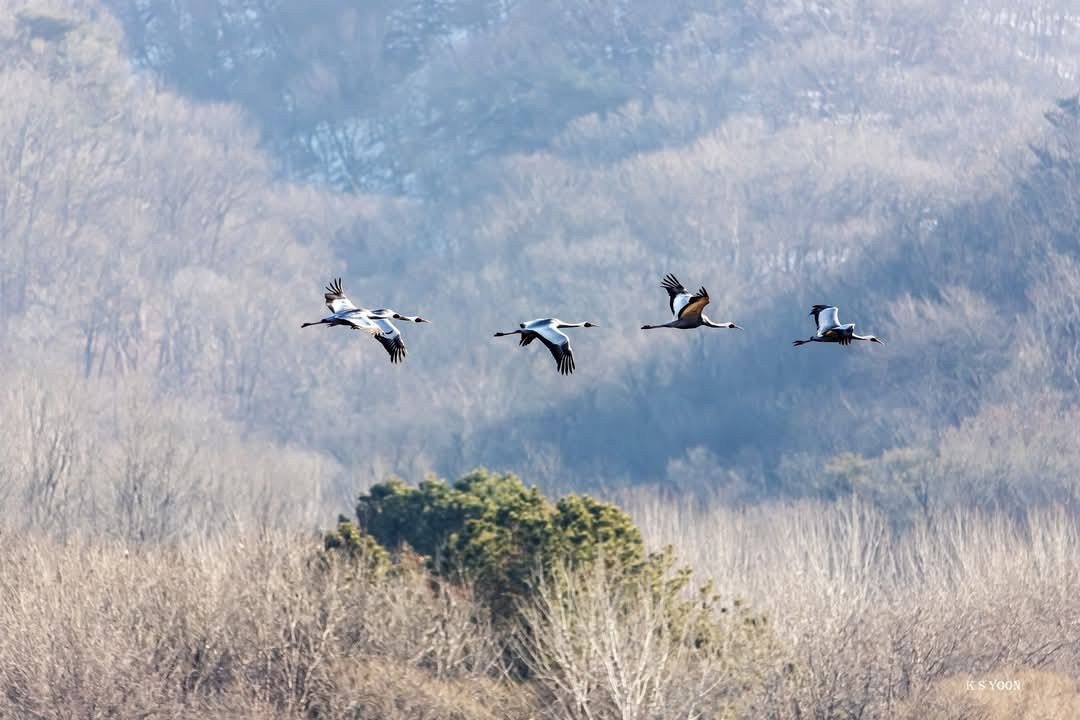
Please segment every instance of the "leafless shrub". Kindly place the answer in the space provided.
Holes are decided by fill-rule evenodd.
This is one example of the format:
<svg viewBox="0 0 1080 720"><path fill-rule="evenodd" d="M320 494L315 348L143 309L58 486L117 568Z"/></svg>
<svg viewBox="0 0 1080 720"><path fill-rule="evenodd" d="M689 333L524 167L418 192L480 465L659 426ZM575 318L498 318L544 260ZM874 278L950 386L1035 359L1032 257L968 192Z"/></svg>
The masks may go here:
<svg viewBox="0 0 1080 720"><path fill-rule="evenodd" d="M713 578L719 588L743 594L750 606L765 613L779 642L777 653L764 662L760 717L897 717L902 699L919 697L937 682L959 673L981 674L1001 670L1053 670L1075 675L1080 667L1080 605L1067 589L1080 578L1080 520L1066 509L1034 509L1019 517L991 511L936 509L908 530L894 531L881 513L863 502L775 504L745 510L670 501L639 494L626 501L647 537L657 543L672 543L701 576Z"/></svg>
<svg viewBox="0 0 1080 720"><path fill-rule="evenodd" d="M756 683L757 654L764 642L757 619L715 607L708 597L683 603L666 590L658 589L648 577L625 577L599 564L585 572L560 571L541 583L534 599L522 609L525 624L515 646L548 705L547 717L580 720L618 718L625 720L677 717L722 717L746 705L743 689Z"/></svg>
<svg viewBox="0 0 1080 720"><path fill-rule="evenodd" d="M467 593L460 593L452 600L428 585L419 571L376 576L349 564L320 558L314 538L276 535L249 537L234 534L214 541L160 545L76 541L60 546L46 540L7 537L0 558L0 623L6 638L0 649L0 707L19 716L66 717L72 713L176 718L193 716L280 717L401 717L402 707L422 708L432 719L465 717L454 703L470 696L473 709L483 708L486 694L508 695L497 672L489 672L497 646Z"/></svg>
<svg viewBox="0 0 1080 720"><path fill-rule="evenodd" d="M467 589L435 582L414 559L383 569L321 555L316 537L233 531L208 539L153 544L73 537L63 544L42 536L5 534L0 545L0 707L15 716L66 717L93 707L93 713L161 717L344 717L517 718L818 717L910 717L993 718L1026 712L1053 719L1071 717L1063 677L1075 677L1080 666L1080 607L1072 592L1080 578L1080 522L1066 510L1034 510L1022 517L970 510L936 511L902 532L893 529L881 514L858 502L780 504L743 510L664 500L641 492L627 500L651 543L672 542L700 578L711 577L720 591L715 603L689 593L671 597L602 568L552 577L522 609L527 622L508 650L528 671L513 681L501 664L508 651ZM1018 697L997 711L956 687L967 677L1053 678L1062 702Z"/></svg>

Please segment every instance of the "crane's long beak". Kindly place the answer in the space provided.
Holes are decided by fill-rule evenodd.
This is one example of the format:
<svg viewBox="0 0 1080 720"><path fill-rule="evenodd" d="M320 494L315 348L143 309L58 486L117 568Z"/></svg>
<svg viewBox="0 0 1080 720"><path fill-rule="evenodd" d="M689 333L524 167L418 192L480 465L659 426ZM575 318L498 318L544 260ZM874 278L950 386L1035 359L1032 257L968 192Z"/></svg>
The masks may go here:
<svg viewBox="0 0 1080 720"><path fill-rule="evenodd" d="M733 329L738 329L742 330L744 329L743 327L733 323L732 326Z"/></svg>

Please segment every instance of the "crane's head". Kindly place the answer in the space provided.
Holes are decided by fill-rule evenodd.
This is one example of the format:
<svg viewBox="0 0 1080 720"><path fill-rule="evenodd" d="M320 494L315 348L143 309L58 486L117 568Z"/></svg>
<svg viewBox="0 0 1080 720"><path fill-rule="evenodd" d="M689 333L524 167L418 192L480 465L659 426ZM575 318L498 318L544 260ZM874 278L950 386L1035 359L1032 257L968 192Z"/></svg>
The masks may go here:
<svg viewBox="0 0 1080 720"><path fill-rule="evenodd" d="M599 327L599 326L593 323L589 322L585 322L584 324L583 322L583 327L588 328L595 327Z"/></svg>
<svg viewBox="0 0 1080 720"><path fill-rule="evenodd" d="M418 323L428 323L430 322L418 316L412 317L400 314L395 312L391 318L404 321L410 321Z"/></svg>

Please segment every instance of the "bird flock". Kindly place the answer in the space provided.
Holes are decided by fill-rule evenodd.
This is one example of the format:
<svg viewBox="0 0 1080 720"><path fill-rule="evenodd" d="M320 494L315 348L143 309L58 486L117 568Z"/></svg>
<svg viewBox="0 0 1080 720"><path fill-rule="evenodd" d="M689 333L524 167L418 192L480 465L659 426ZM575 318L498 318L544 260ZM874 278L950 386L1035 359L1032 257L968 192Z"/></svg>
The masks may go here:
<svg viewBox="0 0 1080 720"><path fill-rule="evenodd" d="M344 293L339 277L326 286L325 303L331 314L315 322L304 322L300 328L321 325L332 327L339 326L367 333L380 343L389 355L391 363L400 363L407 353L402 334L392 320L419 323L430 322L418 316L408 316L387 308L370 310L356 306ZM673 274L667 274L660 283L669 295L668 306L673 318L668 322L658 325L642 325L641 330L668 328L686 330L702 327L725 329L743 329L733 322L714 323L703 311L711 299L703 286L691 294ZM591 322L568 323L556 318L542 318L520 323L518 329L506 332L495 332L494 337L520 335L519 344L523 348L538 339L551 351L559 374L568 375L575 370L575 360L569 337L562 330L572 328L590 328L599 326ZM848 347L855 339L884 345L882 340L872 335L856 335L854 323L840 324L837 306L815 304L810 313L817 330L810 338L793 340L795 347L810 343L836 343Z"/></svg>

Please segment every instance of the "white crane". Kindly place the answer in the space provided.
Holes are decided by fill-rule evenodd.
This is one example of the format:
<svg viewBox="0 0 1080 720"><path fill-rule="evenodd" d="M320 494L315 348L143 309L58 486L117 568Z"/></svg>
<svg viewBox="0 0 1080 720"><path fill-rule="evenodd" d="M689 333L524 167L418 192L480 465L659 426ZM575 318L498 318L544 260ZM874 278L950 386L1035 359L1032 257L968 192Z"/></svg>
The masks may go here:
<svg viewBox="0 0 1080 720"><path fill-rule="evenodd" d="M669 307L674 317L672 321L661 325L643 325L641 330L664 328L691 329L703 326L714 328L735 329L743 329L733 322L721 323L714 323L705 315L703 311L710 301L708 293L703 286L694 294L689 293L673 274L667 274L663 279L661 286L666 289L669 295Z"/></svg>
<svg viewBox="0 0 1080 720"><path fill-rule="evenodd" d="M556 318L534 319L529 322L520 324L520 329L508 332L498 332L493 336L498 337L520 334L520 346L526 346L538 337L553 355L559 373L566 375L571 374L575 368L575 363L572 349L569 341L569 337L559 330L569 328L589 328L598 326L590 322L576 323L566 323Z"/></svg>
<svg viewBox="0 0 1080 720"><path fill-rule="evenodd" d="M316 322L302 323L301 328L322 324L329 326L343 326L366 332L379 341L389 354L392 363L400 362L406 354L406 348L399 330L391 321L393 319L424 323L430 322L418 316L406 316L389 309L370 310L358 307L343 293L340 277L326 287L325 302L332 314Z"/></svg>
<svg viewBox="0 0 1080 720"><path fill-rule="evenodd" d="M841 324L838 317L838 310L837 306L814 305L810 313L817 325L817 332L808 339L792 341L795 347L812 342L827 342L838 343L844 346L850 345L853 340L864 340L880 344L885 344L883 341L872 335L859 335L854 333L855 323Z"/></svg>

